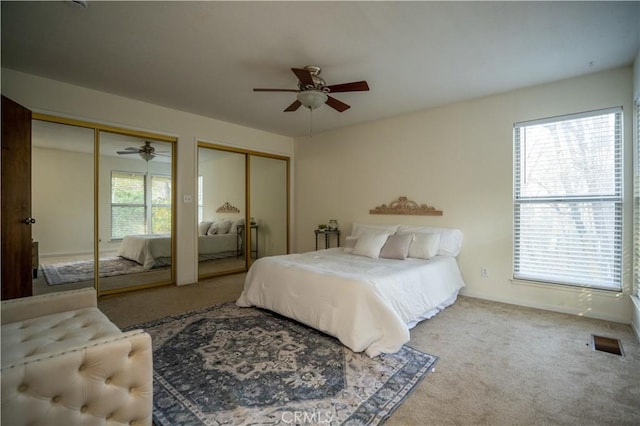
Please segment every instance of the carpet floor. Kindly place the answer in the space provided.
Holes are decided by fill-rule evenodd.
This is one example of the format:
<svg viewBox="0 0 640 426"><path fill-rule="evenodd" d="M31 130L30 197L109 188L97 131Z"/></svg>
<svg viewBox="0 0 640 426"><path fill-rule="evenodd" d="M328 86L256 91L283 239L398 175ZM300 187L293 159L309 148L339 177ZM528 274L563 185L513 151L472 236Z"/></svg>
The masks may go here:
<svg viewBox="0 0 640 426"><path fill-rule="evenodd" d="M432 368L438 358L405 346L396 354L385 354L375 358L349 350L336 339L284 317L259 309L238 307L232 302L135 326L143 329L152 335L154 366L154 425L287 424L378 425L388 418Z"/></svg>
<svg viewBox="0 0 640 426"><path fill-rule="evenodd" d="M423 352L437 354L440 358L435 372L422 381L386 422L384 426L435 425L588 425L640 425L640 345L629 325L461 296L456 303L431 319L424 321L411 330L411 339L408 345ZM205 280L193 285L164 287L104 298L99 301L99 308L120 327L124 327L217 304L236 300L242 290L245 273ZM595 351L589 345L591 333L620 339L625 353L623 357Z"/></svg>

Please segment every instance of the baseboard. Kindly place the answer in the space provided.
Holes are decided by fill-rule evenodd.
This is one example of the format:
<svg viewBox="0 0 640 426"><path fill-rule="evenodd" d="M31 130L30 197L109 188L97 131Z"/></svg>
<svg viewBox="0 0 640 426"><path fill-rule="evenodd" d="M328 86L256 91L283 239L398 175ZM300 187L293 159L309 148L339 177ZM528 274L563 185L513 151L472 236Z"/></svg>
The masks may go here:
<svg viewBox="0 0 640 426"><path fill-rule="evenodd" d="M633 305L632 310L632 321L631 326L633 330L637 340L640 344L640 297L636 295L630 297Z"/></svg>
<svg viewBox="0 0 640 426"><path fill-rule="evenodd" d="M621 316L599 314L592 311L587 314L586 315L582 309L568 306L555 305L533 302L525 302L503 297L493 297L463 289L460 293L460 295L481 299L504 303L514 305L562 313L614 322L620 323L629 324L629 318ZM637 331L636 332L636 336L638 336Z"/></svg>

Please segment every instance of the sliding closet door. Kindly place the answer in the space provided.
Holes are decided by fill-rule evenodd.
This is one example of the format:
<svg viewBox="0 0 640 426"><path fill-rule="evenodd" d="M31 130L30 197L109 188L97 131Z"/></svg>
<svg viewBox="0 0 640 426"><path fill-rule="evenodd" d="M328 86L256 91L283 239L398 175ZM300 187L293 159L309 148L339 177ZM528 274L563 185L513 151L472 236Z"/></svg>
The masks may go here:
<svg viewBox="0 0 640 426"><path fill-rule="evenodd" d="M98 202L99 232L99 294L108 294L128 290L171 283L173 279L174 256L173 221L173 143L151 138L101 130L99 134L99 197Z"/></svg>
<svg viewBox="0 0 640 426"><path fill-rule="evenodd" d="M251 242L251 252L250 263L259 257L288 254L288 227L289 219L288 215L289 207L288 185L289 179L288 174L289 166L288 159L276 157L249 155L250 171L250 212L255 222Z"/></svg>
<svg viewBox="0 0 640 426"><path fill-rule="evenodd" d="M34 294L39 294L95 286L94 242L94 145L95 135L93 129L45 121L33 120L32 125L32 216L38 220L32 226L32 256L34 260Z"/></svg>
<svg viewBox="0 0 640 426"><path fill-rule="evenodd" d="M246 270L245 252L246 216L246 154L227 150L206 144L200 144L198 150L198 197L197 201L198 217L198 273L200 278Z"/></svg>

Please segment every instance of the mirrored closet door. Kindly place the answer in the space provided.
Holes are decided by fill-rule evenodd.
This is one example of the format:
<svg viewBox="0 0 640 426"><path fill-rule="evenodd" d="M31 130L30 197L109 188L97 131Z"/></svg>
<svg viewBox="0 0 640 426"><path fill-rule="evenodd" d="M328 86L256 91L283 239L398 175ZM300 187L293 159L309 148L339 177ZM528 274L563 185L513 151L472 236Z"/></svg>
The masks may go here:
<svg viewBox="0 0 640 426"><path fill-rule="evenodd" d="M247 214L246 207L246 159L245 154L204 145L199 145L198 150L198 250L198 276L203 277L244 270L246 265L244 239L245 222Z"/></svg>
<svg viewBox="0 0 640 426"><path fill-rule="evenodd" d="M253 261L261 257L289 253L289 162L288 158L199 142L198 155L198 236L199 258L198 264L199 278L231 273L246 271Z"/></svg>
<svg viewBox="0 0 640 426"><path fill-rule="evenodd" d="M32 125L32 193L33 215L36 219L33 230L34 295L85 287L95 287L101 295L173 283L175 279L172 259L175 255L174 232L174 176L175 138L38 114L34 114Z"/></svg>
<svg viewBox="0 0 640 426"><path fill-rule="evenodd" d="M151 138L100 130L99 135L99 186L98 190L100 278L100 294L108 294L123 289L131 289L172 282L172 259L174 248L172 235L173 223L173 193L172 188L173 166L173 144Z"/></svg>
<svg viewBox="0 0 640 426"><path fill-rule="evenodd" d="M46 121L32 120L32 215L36 221L32 226L33 290L34 295L95 286L95 236L94 183L95 165L94 156L95 134L94 129Z"/></svg>
<svg viewBox="0 0 640 426"><path fill-rule="evenodd" d="M278 158L254 155L249 155L250 169L250 207L255 229L252 237L250 264L255 258L284 254L288 253L288 178L288 161Z"/></svg>

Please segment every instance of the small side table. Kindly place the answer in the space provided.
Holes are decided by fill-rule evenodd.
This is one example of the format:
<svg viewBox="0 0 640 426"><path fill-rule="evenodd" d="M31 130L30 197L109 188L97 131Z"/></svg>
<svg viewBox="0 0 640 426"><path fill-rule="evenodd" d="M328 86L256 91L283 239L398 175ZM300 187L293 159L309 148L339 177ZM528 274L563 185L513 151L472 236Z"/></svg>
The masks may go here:
<svg viewBox="0 0 640 426"><path fill-rule="evenodd" d="M245 248L245 228L244 224L240 225L237 225L236 229L237 235L236 241L237 243L237 257L243 256ZM258 224L250 224L249 236L251 236L251 231L255 231L255 246L252 244L250 256L255 255L256 260L258 257Z"/></svg>
<svg viewBox="0 0 640 426"><path fill-rule="evenodd" d="M340 247L340 230L321 230L317 229L313 232L315 232L315 249L318 250L318 235L324 235L325 245L325 249L331 248L330 239L330 235L335 235L337 242L337 247Z"/></svg>

